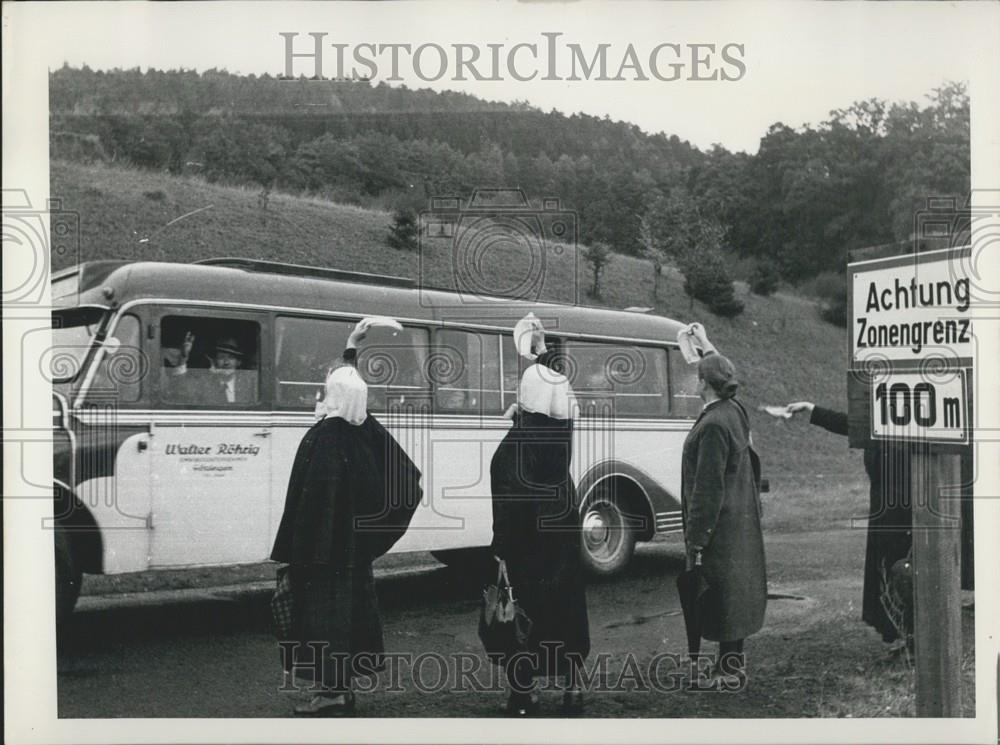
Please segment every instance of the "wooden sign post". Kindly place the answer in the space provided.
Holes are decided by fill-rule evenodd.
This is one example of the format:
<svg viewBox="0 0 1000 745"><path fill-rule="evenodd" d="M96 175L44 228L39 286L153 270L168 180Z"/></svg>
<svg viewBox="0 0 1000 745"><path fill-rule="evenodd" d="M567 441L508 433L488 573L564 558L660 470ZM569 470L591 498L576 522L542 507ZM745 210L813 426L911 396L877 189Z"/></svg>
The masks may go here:
<svg viewBox="0 0 1000 745"><path fill-rule="evenodd" d="M964 272L971 249L963 247L849 264L850 360L848 379L850 446L859 448L893 447L906 453L909 461L914 583L914 629L916 660L916 711L920 717L961 717L961 670L962 648L960 586L961 569L960 454L970 449L973 340L969 312L970 282Z"/></svg>
<svg viewBox="0 0 1000 745"><path fill-rule="evenodd" d="M913 526L916 674L916 710L919 717L957 717L962 715L961 678L962 644L960 582L960 521L959 500L942 494L960 482L959 455L930 452L912 454L911 475L914 496Z"/></svg>

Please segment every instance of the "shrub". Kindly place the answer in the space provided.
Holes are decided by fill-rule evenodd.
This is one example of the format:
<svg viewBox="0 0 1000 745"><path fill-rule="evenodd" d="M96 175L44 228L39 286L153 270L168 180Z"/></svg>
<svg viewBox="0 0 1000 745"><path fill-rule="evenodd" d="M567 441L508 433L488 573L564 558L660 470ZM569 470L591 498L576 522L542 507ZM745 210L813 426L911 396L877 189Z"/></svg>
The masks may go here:
<svg viewBox="0 0 1000 745"><path fill-rule="evenodd" d="M387 244L393 249L413 251L418 248L418 228L416 216L411 210L397 210L394 214L387 238Z"/></svg>
<svg viewBox="0 0 1000 745"><path fill-rule="evenodd" d="M846 275L830 272L826 272L817 276L811 283L813 293L816 299L819 315L826 322L843 327L847 327L847 294Z"/></svg>
<svg viewBox="0 0 1000 745"><path fill-rule="evenodd" d="M761 259L755 265L749 276L749 283L751 291L755 294L765 297L770 295L777 290L780 280L780 272L776 263L770 259Z"/></svg>
<svg viewBox="0 0 1000 745"><path fill-rule="evenodd" d="M715 315L728 318L735 317L744 311L744 304L735 297L735 289L727 268L725 259L721 251L714 249L704 249L696 251L690 251L682 258L681 269L684 275L684 289L690 298L699 300Z"/></svg>

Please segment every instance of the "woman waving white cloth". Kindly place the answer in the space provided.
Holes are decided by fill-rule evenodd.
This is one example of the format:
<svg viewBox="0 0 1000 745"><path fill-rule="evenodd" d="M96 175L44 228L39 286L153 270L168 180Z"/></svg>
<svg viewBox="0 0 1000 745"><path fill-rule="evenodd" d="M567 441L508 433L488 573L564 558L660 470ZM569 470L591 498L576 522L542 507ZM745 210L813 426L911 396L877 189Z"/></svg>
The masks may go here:
<svg viewBox="0 0 1000 745"><path fill-rule="evenodd" d="M515 325L514 334L516 347L520 355L535 362L524 371L518 387L518 401L516 405L521 411L543 415L559 420L570 420L575 418L578 410L575 397L567 377L551 367L554 355L547 350L544 338L544 329L540 321L532 312ZM511 407L506 414L510 419L513 415L515 407Z"/></svg>
<svg viewBox="0 0 1000 745"><path fill-rule="evenodd" d="M515 343L522 356L534 362L523 373L518 390L518 403L507 412L513 424L490 463L494 524L493 552L505 569L519 603L533 623L524 653L502 660L511 690L507 712L515 716L531 715L538 706L533 691L535 677L557 675L565 678L564 710L568 713L582 711L582 695L577 685L577 674L590 650L588 618L580 554L580 534L575 487L570 475L575 400L567 378L553 367L555 355L546 349L542 325L531 313L515 327Z"/></svg>
<svg viewBox="0 0 1000 745"><path fill-rule="evenodd" d="M348 716L354 712L353 679L372 675L384 666L384 640L371 563L387 551L403 535L422 496L419 470L393 436L366 409L368 387L356 368L358 345L378 319L363 319L352 332L338 365L327 375L325 398L317 404L317 422L306 432L296 452L286 494L284 509L270 558L287 565L287 576L294 601L290 637L283 640L285 671L311 679L314 698L295 709L297 715L315 717Z"/></svg>

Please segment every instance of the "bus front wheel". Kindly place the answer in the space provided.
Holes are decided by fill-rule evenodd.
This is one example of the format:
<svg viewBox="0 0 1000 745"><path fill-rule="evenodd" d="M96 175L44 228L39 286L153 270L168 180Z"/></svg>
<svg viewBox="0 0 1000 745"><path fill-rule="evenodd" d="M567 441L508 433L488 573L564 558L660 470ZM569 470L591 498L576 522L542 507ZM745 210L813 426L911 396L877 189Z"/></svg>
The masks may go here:
<svg viewBox="0 0 1000 745"><path fill-rule="evenodd" d="M78 567L73 554L71 542L67 532L64 528L56 527L54 535L55 569L55 586L56 616L57 622L62 622L71 615L79 596L82 579L82 572Z"/></svg>
<svg viewBox="0 0 1000 745"><path fill-rule="evenodd" d="M581 527L582 531L581 548L584 564L591 573L599 577L606 577L614 575L624 570L631 558L635 547L636 537L635 532L628 527L625 514L615 500L607 495L599 494L588 503L583 513Z"/></svg>

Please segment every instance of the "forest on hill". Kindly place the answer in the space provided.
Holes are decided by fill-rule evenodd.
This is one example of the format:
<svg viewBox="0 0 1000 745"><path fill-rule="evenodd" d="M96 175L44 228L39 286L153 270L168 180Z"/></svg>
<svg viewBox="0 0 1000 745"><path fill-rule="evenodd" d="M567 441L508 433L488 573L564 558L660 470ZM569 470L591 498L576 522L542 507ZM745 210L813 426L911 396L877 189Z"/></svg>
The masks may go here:
<svg viewBox="0 0 1000 745"><path fill-rule="evenodd" d="M201 176L209 182L307 196L380 209L420 211L433 195L469 196L476 187L520 187L535 204L550 196L577 213L580 243L605 245L615 252L653 259L654 267L690 254L762 268L786 280L798 281L842 270L848 250L910 239L915 211L930 197L950 196L965 204L970 180L969 101L964 84L950 83L929 93L925 102L860 101L832 112L822 123L793 128L777 121L762 135L757 154L733 153L718 145L705 152L674 136L646 133L634 125L586 115L545 112L522 103L487 102L470 95L357 82L312 81L235 75L222 71L93 70L64 67L50 74L50 134L53 159L113 163L155 171Z"/></svg>

